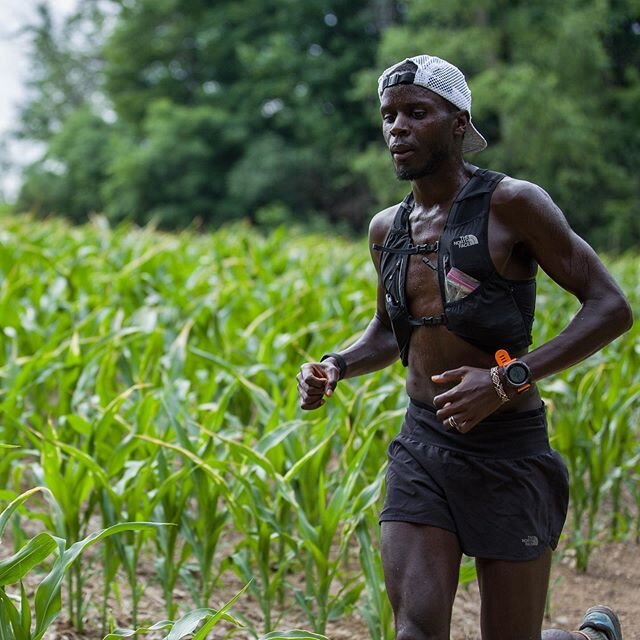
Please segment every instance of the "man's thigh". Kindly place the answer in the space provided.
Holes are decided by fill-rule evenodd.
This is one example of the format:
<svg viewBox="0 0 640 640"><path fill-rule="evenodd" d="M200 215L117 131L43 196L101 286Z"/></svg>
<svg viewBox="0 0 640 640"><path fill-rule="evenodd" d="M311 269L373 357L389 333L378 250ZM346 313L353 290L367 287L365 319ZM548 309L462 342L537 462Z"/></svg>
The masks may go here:
<svg viewBox="0 0 640 640"><path fill-rule="evenodd" d="M462 552L456 535L449 531L434 527L402 522L387 521L381 524L382 546L382 556L387 592L395 614L397 640L409 639L418 640L423 638L448 640L452 607L457 587Z"/></svg>
<svg viewBox="0 0 640 640"><path fill-rule="evenodd" d="M551 551L548 547L537 559L524 561L513 561L478 559L476 561L481 598L481 620L482 640L540 640L551 562Z"/></svg>

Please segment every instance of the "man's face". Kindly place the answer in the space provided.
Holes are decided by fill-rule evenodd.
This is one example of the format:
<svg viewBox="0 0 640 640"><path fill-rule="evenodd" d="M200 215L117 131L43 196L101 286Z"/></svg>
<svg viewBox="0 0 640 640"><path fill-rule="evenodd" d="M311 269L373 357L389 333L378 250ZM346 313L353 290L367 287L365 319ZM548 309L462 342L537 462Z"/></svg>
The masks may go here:
<svg viewBox="0 0 640 640"><path fill-rule="evenodd" d="M448 102L434 92L419 86L407 84L400 84L388 88L384 91L381 102L382 127L384 139L391 153L397 176L400 180L414 180L437 172L443 162L455 149L453 130L457 112Z"/></svg>

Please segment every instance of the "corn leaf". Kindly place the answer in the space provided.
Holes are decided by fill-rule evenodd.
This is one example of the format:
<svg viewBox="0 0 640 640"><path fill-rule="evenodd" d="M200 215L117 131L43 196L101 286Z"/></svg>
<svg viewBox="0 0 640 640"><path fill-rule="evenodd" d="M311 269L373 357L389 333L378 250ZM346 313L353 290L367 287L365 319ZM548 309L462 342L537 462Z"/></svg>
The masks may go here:
<svg viewBox="0 0 640 640"><path fill-rule="evenodd" d="M75 543L67 550L62 552L49 573L37 588L35 596L35 606L36 624L33 640L40 640L53 620L57 617L60 611L61 603L60 587L65 575L78 556L90 546L108 537L122 532L133 531L147 531L163 525L163 523L152 523L138 522L136 523L121 523L93 533L82 540Z"/></svg>
<svg viewBox="0 0 640 640"><path fill-rule="evenodd" d="M22 580L27 573L34 567L39 564L58 548L57 539L49 533L44 532L38 534L32 539L14 555L0 561L0 586L4 586L8 584L13 584Z"/></svg>

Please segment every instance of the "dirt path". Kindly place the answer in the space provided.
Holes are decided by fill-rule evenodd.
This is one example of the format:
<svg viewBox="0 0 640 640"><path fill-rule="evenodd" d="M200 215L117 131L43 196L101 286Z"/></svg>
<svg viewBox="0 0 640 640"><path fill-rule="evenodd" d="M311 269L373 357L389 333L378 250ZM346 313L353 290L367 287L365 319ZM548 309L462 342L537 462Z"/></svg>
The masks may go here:
<svg viewBox="0 0 640 640"><path fill-rule="evenodd" d="M594 604L603 603L613 606L620 616L625 640L640 640L640 545L632 542L605 543L594 551L588 572L584 574L576 573L570 555L559 552L552 568L551 585L551 605L545 628L576 629L585 610ZM451 640L479 640L478 624L480 604L477 587L473 584L459 590L454 609ZM358 613L332 623L327 631L330 640L370 640L366 625ZM101 636L95 631L97 619L88 612L88 631L83 635L78 634L65 623L64 613L46 636L46 640L100 640ZM144 603L141 614L153 620L161 620L164 616L161 594L157 586L150 584L145 591ZM286 616L280 628L309 627L298 614ZM119 603L121 623L126 623L128 611L126 596ZM242 586L234 581L227 585L230 597ZM251 612L251 605L248 599L244 599L245 613L255 617L255 609ZM249 636L240 632L232 636L243 640ZM187 593L177 594L179 600L187 601ZM221 634L214 634L210 638L222 638ZM226 594L219 594L223 599Z"/></svg>

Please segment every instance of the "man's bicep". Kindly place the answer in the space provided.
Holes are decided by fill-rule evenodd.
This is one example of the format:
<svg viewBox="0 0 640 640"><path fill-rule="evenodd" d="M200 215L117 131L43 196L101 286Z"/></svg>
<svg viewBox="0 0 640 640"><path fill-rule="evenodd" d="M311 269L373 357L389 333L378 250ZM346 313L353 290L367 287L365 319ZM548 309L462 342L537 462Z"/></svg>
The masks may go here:
<svg viewBox="0 0 640 640"><path fill-rule="evenodd" d="M559 285L571 293L582 302L589 298L597 297L600 290L613 282L605 267L595 252L585 241L571 230L572 239L566 242L562 252L554 256L548 256L545 252L539 263L547 275Z"/></svg>
<svg viewBox="0 0 640 640"><path fill-rule="evenodd" d="M391 330L391 324L386 307L385 299L386 295L381 275L381 262L382 254L379 249L374 249L374 245L380 246L384 245L391 221L391 214L394 208L390 208L380 212L372 219L369 230L369 248L372 261L374 265L377 277L376 300L376 309L375 316L382 324L386 329Z"/></svg>
<svg viewBox="0 0 640 640"><path fill-rule="evenodd" d="M391 323L386 306L385 299L386 295L383 287L379 281L377 295L376 309L375 316L380 322L384 327L391 331Z"/></svg>
<svg viewBox="0 0 640 640"><path fill-rule="evenodd" d="M581 302L597 293L598 289L612 280L600 259L590 245L573 231L563 213L542 189L537 188L537 192L526 202L524 214L521 219L525 221L522 231L522 241L538 264L552 280L578 298Z"/></svg>

